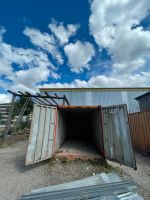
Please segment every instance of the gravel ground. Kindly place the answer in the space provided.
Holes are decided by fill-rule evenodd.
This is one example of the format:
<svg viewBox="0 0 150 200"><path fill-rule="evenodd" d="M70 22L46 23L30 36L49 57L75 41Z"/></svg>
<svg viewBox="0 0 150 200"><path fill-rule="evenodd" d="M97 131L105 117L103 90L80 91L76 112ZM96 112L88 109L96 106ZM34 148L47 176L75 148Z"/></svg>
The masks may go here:
<svg viewBox="0 0 150 200"><path fill-rule="evenodd" d="M139 194L143 196L145 200L150 200L150 156L148 155L142 155L138 153L136 153L135 156L136 156L137 170L130 169L129 167L123 166L118 165L120 164L114 163L109 161L108 163L114 167L117 167L122 170L122 173L123 179L133 179L136 184L137 184L139 192Z"/></svg>
<svg viewBox="0 0 150 200"><path fill-rule="evenodd" d="M49 185L62 183L64 182L76 180L85 177L90 176L97 173L114 171L123 176L124 179L132 178L139 186L139 190L140 194L144 195L145 199L148 200L150 199L150 193L148 193L150 184L150 168L149 170L150 163L150 159L137 154L137 159L138 169L137 171L124 167L116 165L118 164L110 163L116 168L106 167L106 163L104 161L103 165L99 165L99 163L94 162L86 162L76 161L68 162L65 160L55 160L51 159L50 161L45 161L28 167L24 165L25 153L26 155L27 139L22 141L19 141L11 145L0 148L0 200L16 200L18 196L19 196L23 193L29 192L33 189L35 189Z"/></svg>

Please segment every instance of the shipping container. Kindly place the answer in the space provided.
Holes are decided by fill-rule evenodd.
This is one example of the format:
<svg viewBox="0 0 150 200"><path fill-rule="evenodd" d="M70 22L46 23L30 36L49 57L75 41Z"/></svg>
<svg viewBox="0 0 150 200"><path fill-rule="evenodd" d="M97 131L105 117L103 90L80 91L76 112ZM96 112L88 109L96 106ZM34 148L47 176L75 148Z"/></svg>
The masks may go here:
<svg viewBox="0 0 150 200"><path fill-rule="evenodd" d="M148 93L145 93L135 98L138 102L139 104L140 112L149 111L150 111L150 92L146 92Z"/></svg>
<svg viewBox="0 0 150 200"><path fill-rule="evenodd" d="M60 156L74 158L106 158L133 168L136 169L135 159L130 136L130 132L128 122L128 118L126 105L118 105L106 107L96 106L61 106L55 107L35 104L34 108L28 147L26 157L26 165L32 164L49 158L53 156Z"/></svg>
<svg viewBox="0 0 150 200"><path fill-rule="evenodd" d="M149 153L150 155L150 111L146 111L144 112L140 112L129 114L129 121L130 129L133 145L133 146L135 149L140 151L144 153Z"/></svg>

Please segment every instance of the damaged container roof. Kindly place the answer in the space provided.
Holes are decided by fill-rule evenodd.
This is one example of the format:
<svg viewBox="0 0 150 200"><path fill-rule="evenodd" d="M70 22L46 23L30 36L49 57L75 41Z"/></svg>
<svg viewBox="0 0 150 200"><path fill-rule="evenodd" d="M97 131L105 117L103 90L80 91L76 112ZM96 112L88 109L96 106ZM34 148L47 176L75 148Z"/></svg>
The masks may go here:
<svg viewBox="0 0 150 200"><path fill-rule="evenodd" d="M41 105L36 104L34 107L33 116L30 133L29 141L26 158L26 165L32 164L49 158L53 156L64 156L69 157L73 159L77 157L86 159L91 157L92 158L106 158L133 168L136 169L136 165L130 135L126 105L121 105L105 107L97 106L60 106L56 107Z"/></svg>
<svg viewBox="0 0 150 200"><path fill-rule="evenodd" d="M133 181L122 181L118 175L114 173L104 174L106 173L102 173L91 177L83 178L83 179L72 182L65 183L58 185L54 185L34 190L27 194L22 195L19 199L22 200L28 200L26 199L34 200L41 199L45 200L56 199L65 199L71 200L82 199L107 200L105 199L114 200L136 200L143 200L143 198L137 194L137 187Z"/></svg>

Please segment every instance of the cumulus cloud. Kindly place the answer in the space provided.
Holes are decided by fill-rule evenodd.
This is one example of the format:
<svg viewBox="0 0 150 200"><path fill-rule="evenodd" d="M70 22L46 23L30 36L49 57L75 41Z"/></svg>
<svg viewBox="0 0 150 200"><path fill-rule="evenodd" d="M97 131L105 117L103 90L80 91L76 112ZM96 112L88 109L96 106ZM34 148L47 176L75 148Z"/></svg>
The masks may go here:
<svg viewBox="0 0 150 200"><path fill-rule="evenodd" d="M61 54L58 49L57 46L54 36L47 33L42 33L37 29L26 27L24 31L23 32L24 34L30 38L31 43L35 45L36 46L37 46L51 54L54 59L56 59L56 60L59 64L63 64L63 60Z"/></svg>
<svg viewBox="0 0 150 200"><path fill-rule="evenodd" d="M91 15L89 19L89 25L91 33L94 37L94 38L100 49L102 48L106 48L112 57L114 63L113 65L113 69L115 73L121 73L135 71L145 65L145 61L150 59L150 31L144 31L142 27L140 26L140 22L149 14L150 8L150 4L149 0L144 0L146 1L140 0L139 1L133 0L100 0L102 1L96 0L91 1Z"/></svg>
<svg viewBox="0 0 150 200"><path fill-rule="evenodd" d="M77 25L69 24L65 27L63 23L58 24L57 22L53 21L53 23L50 23L48 27L49 27L51 31L56 37L59 41L61 45L63 45L67 43L68 43L70 37L75 35L77 31L80 26L76 24Z"/></svg>
<svg viewBox="0 0 150 200"><path fill-rule="evenodd" d="M91 77L88 81L77 79L70 83L64 83L64 84L57 82L59 83L49 84L39 85L39 87L43 87L58 88L65 88L72 87L70 88L91 87L144 87L148 85L150 85L150 72L146 73L147 72L141 72L140 74L130 75L123 75L118 77L118 76L113 75L109 76L105 75L100 75Z"/></svg>
<svg viewBox="0 0 150 200"><path fill-rule="evenodd" d="M77 73L82 72L86 67L87 69L89 68L89 64L88 63L93 59L91 58L95 55L95 51L92 44L88 42L84 42L78 41L75 43L70 43L64 47L65 54L66 54L68 58L68 62L70 66L72 71Z"/></svg>
<svg viewBox="0 0 150 200"><path fill-rule="evenodd" d="M56 72L57 68L49 61L47 54L43 53L42 51L38 51L31 49L18 48L11 46L13 45L8 44L3 41L3 37L4 29L0 33L1 33L0 38L0 73L1 77L3 76L8 80L9 80L7 84L6 83L6 82L1 80L0 85L5 82L5 88L6 86L13 89L14 90L20 89L22 90L26 90L30 91L36 89L36 84L41 81L47 81L48 77L59 78L59 76ZM17 70L13 68L13 64L17 64L18 68Z"/></svg>
<svg viewBox="0 0 150 200"><path fill-rule="evenodd" d="M0 94L0 103L10 103L11 101L11 95L7 94Z"/></svg>

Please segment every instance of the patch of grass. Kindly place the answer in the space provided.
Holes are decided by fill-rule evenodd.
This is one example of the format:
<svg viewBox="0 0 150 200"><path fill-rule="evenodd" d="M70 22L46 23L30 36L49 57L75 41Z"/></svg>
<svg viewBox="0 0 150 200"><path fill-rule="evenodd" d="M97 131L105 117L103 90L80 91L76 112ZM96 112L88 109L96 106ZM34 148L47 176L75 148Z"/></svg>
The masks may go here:
<svg viewBox="0 0 150 200"><path fill-rule="evenodd" d="M106 168L108 164L106 160L107 159L96 159L92 160L94 159L90 159L88 160L89 164L96 166L94 165L96 165L106 166Z"/></svg>
<svg viewBox="0 0 150 200"><path fill-rule="evenodd" d="M98 173L103 173L101 172L109 173L116 170L115 169L115 168L108 164L107 160L103 159L99 160L98 159L92 160L88 159L90 160L84 160L84 161L80 159L72 160L71 161L65 158L58 158L60 159L55 158L51 158L50 160L49 158L49 166L51 167L57 165L55 166L59 165L63 167L64 166L68 168L71 166L79 166L77 165L81 166L90 171L97 174Z"/></svg>
<svg viewBox="0 0 150 200"><path fill-rule="evenodd" d="M69 160L67 158L63 158L59 161L63 164L65 164L69 163Z"/></svg>
<svg viewBox="0 0 150 200"><path fill-rule="evenodd" d="M50 158L49 161L49 166L54 166L56 162L56 159L54 158Z"/></svg>

